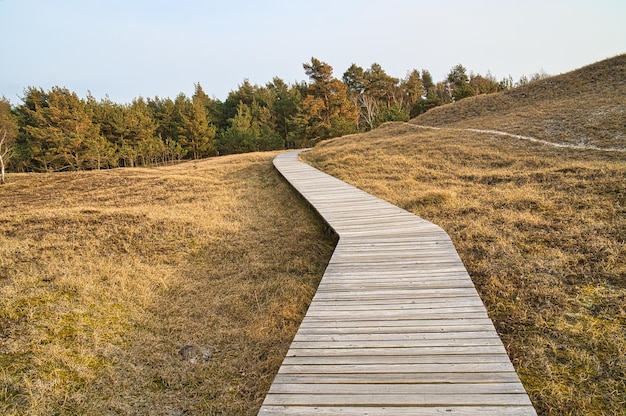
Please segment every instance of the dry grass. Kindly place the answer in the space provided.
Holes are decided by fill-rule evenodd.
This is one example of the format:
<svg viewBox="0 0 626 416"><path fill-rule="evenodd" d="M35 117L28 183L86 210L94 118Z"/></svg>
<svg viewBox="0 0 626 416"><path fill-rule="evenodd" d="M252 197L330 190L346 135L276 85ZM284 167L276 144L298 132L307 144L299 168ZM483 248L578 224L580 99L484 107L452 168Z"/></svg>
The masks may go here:
<svg viewBox="0 0 626 416"><path fill-rule="evenodd" d="M556 148L507 137L453 130L424 130L405 123L388 125L364 135L351 136L322 143L304 156L308 161L329 173L442 226L451 236L505 344L520 377L540 414L569 415L623 415L626 404L626 164L623 153Z"/></svg>
<svg viewBox="0 0 626 416"><path fill-rule="evenodd" d="M435 108L411 121L414 123L431 126L441 126L500 130L505 132L535 137L539 139L557 143L626 149L626 106L623 101L626 94L626 54L599 62L569 73L533 82L519 88L498 94L486 95L465 99L453 104Z"/></svg>
<svg viewBox="0 0 626 416"><path fill-rule="evenodd" d="M103 172L13 175L0 191L0 413L8 415L91 414L138 414L168 415L199 414L255 414L283 358L331 254L334 243L315 216L273 169L270 161L275 154L256 154L228 157L155 169L121 169ZM184 345L195 345L213 355L208 359L185 359L178 354Z"/></svg>

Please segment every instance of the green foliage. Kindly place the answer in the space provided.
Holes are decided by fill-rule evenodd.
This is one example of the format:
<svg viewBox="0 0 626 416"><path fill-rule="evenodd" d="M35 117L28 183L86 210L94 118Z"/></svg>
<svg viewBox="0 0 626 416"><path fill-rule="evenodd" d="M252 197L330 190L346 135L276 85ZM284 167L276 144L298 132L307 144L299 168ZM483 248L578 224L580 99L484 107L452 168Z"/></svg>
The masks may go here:
<svg viewBox="0 0 626 416"><path fill-rule="evenodd" d="M470 81L465 68L460 63L452 68L447 77L447 81L452 92L452 98L456 101L475 95L474 89L471 86L469 82Z"/></svg>
<svg viewBox="0 0 626 416"><path fill-rule="evenodd" d="M397 104L391 107L385 107L380 110L377 116L376 121L376 125L379 126L384 123L393 121L408 122L410 118L409 114L399 105Z"/></svg>
<svg viewBox="0 0 626 416"><path fill-rule="evenodd" d="M471 74L469 84L474 91L474 95L489 94L498 92L501 88L500 89L500 85L489 72L486 76L482 76L479 74Z"/></svg>
<svg viewBox="0 0 626 416"><path fill-rule="evenodd" d="M98 136L100 128L92 123L92 114L85 100L81 100L76 94L65 88L54 87L51 91L45 92L40 89L29 88L25 92L24 105L18 108L18 113L21 123L21 137L23 149L29 154L34 169L45 171L51 170L80 169L84 164L87 151L87 142Z"/></svg>
<svg viewBox="0 0 626 416"><path fill-rule="evenodd" d="M231 126L222 133L217 143L219 154L230 154L281 149L284 143L278 134L273 131L270 127L268 118L270 114L269 110L265 107L260 106L257 102L253 102L252 107L242 102L240 102L237 108L237 113L234 117L230 119Z"/></svg>
<svg viewBox="0 0 626 416"><path fill-rule="evenodd" d="M275 98L272 104L272 111L274 118L275 131L281 138L286 148L295 148L297 139L295 141L293 137L299 137L298 130L294 123L294 119L297 115L299 110L299 104L302 99L302 94L297 86L290 86L277 76L272 82L267 85L268 90L273 94Z"/></svg>
<svg viewBox="0 0 626 416"><path fill-rule="evenodd" d="M406 101L406 107L410 109L415 105L415 103L419 102L426 93L426 89L418 71L414 69L407 76L401 83L401 89L404 96L404 100Z"/></svg>
<svg viewBox="0 0 626 416"><path fill-rule="evenodd" d="M306 73L312 82L307 88L306 95L302 101L302 109L299 115L301 121L305 121L307 126L304 130L304 141L314 142L345 134L356 132L359 115L359 111L354 102L349 99L348 88L345 83L333 77L333 67L313 57L310 64L303 64Z"/></svg>
<svg viewBox="0 0 626 416"><path fill-rule="evenodd" d="M129 104L116 104L107 97L99 101L89 94L84 100L66 88L54 87L48 91L32 87L25 89L21 104L12 109L8 100L0 101L0 139L8 132L0 147L0 153L14 171L51 171L143 166L169 163L185 159L198 159L217 155L310 146L321 140L375 128L388 121L406 121L434 107L473 95L491 93L501 90L504 86L488 74L484 77L478 74L469 76L463 65L454 66L445 81L435 84L428 70L410 70L403 80L388 75L380 64L374 62L367 70L353 63L345 72L341 80L334 77L332 66L316 58L302 66L310 81L290 84L277 77L264 86L254 85L247 79L222 102L208 96L199 83L194 84L194 93L190 98L181 93L175 98L136 98ZM6 120L17 120L17 130L4 127L11 124Z"/></svg>
<svg viewBox="0 0 626 416"><path fill-rule="evenodd" d="M117 166L116 154L117 152L117 146L107 140L101 134L99 136L87 139L86 144L87 148L85 161L86 161L85 167L92 169L96 169L109 168Z"/></svg>
<svg viewBox="0 0 626 416"><path fill-rule="evenodd" d="M432 108L442 105L443 103L442 99L436 94L431 94L433 95L429 95L425 98L421 99L412 105L410 112L410 118L418 117L417 116L424 113Z"/></svg>
<svg viewBox="0 0 626 416"><path fill-rule="evenodd" d="M210 124L207 110L205 106L203 97L194 95L191 100L185 98L184 95L179 95L176 102L178 114L178 140L183 148L188 149L187 158L198 159L215 155L215 151L214 140L216 136L216 128Z"/></svg>

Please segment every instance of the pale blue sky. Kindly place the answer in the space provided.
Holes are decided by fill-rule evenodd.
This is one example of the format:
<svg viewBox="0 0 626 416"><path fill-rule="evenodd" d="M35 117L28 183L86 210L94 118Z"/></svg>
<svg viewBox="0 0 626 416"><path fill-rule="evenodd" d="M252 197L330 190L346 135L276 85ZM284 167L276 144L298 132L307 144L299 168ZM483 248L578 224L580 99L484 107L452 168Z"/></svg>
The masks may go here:
<svg viewBox="0 0 626 416"><path fill-rule="evenodd" d="M314 0L219 0L0 0L0 93L17 105L26 86L44 87L64 86L84 97L89 89L98 100L108 94L113 101L128 102L137 97L175 97L180 91L190 96L196 82L200 82L206 93L222 100L247 78L254 84L265 84L277 76L290 83L307 79L301 65L314 56L332 65L338 79L352 62L365 68L377 61L389 75L402 78L411 69L428 69L436 81L442 80L454 65L461 63L469 70L483 74L489 71L499 79L511 75L514 79L543 70L550 74L563 73L597 61L626 52L626 0L539 0L517 1L493 0L472 1L450 0Z"/></svg>

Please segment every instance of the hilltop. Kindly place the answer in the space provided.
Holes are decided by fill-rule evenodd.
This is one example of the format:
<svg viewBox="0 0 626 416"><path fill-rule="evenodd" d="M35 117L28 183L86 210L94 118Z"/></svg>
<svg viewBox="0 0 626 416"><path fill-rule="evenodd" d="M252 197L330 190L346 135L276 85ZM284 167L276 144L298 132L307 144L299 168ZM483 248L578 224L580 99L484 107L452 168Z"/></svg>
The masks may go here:
<svg viewBox="0 0 626 416"><path fill-rule="evenodd" d="M568 73L534 81L514 89L494 94L470 97L451 104L435 108L411 120L414 124L430 126L465 128L492 129L520 135L525 135L552 142L595 146L603 148L626 148L626 106L623 101L626 96L626 54L592 64Z"/></svg>

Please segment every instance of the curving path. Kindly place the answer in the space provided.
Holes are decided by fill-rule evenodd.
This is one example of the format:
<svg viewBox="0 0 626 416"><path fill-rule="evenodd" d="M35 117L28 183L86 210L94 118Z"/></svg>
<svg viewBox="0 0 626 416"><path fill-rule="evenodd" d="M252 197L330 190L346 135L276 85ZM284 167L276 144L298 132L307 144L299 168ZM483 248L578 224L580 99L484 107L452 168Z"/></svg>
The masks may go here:
<svg viewBox="0 0 626 416"><path fill-rule="evenodd" d="M489 317L449 237L441 228L391 204L381 200L299 161L297 151L280 154L274 161L275 167L298 190L341 237L311 304L259 412L260 415L414 415L452 414L475 415L537 415L512 365Z"/></svg>
<svg viewBox="0 0 626 416"><path fill-rule="evenodd" d="M444 129L448 130L467 131L481 133L492 134L520 139L558 148L566 148L584 150L594 150L606 152L626 152L626 148L602 147L591 145L580 145L565 143L552 142L540 139L534 137L510 133L496 130L492 130L469 128L461 128L439 127L429 126L410 123L414 126L421 129L441 130Z"/></svg>

